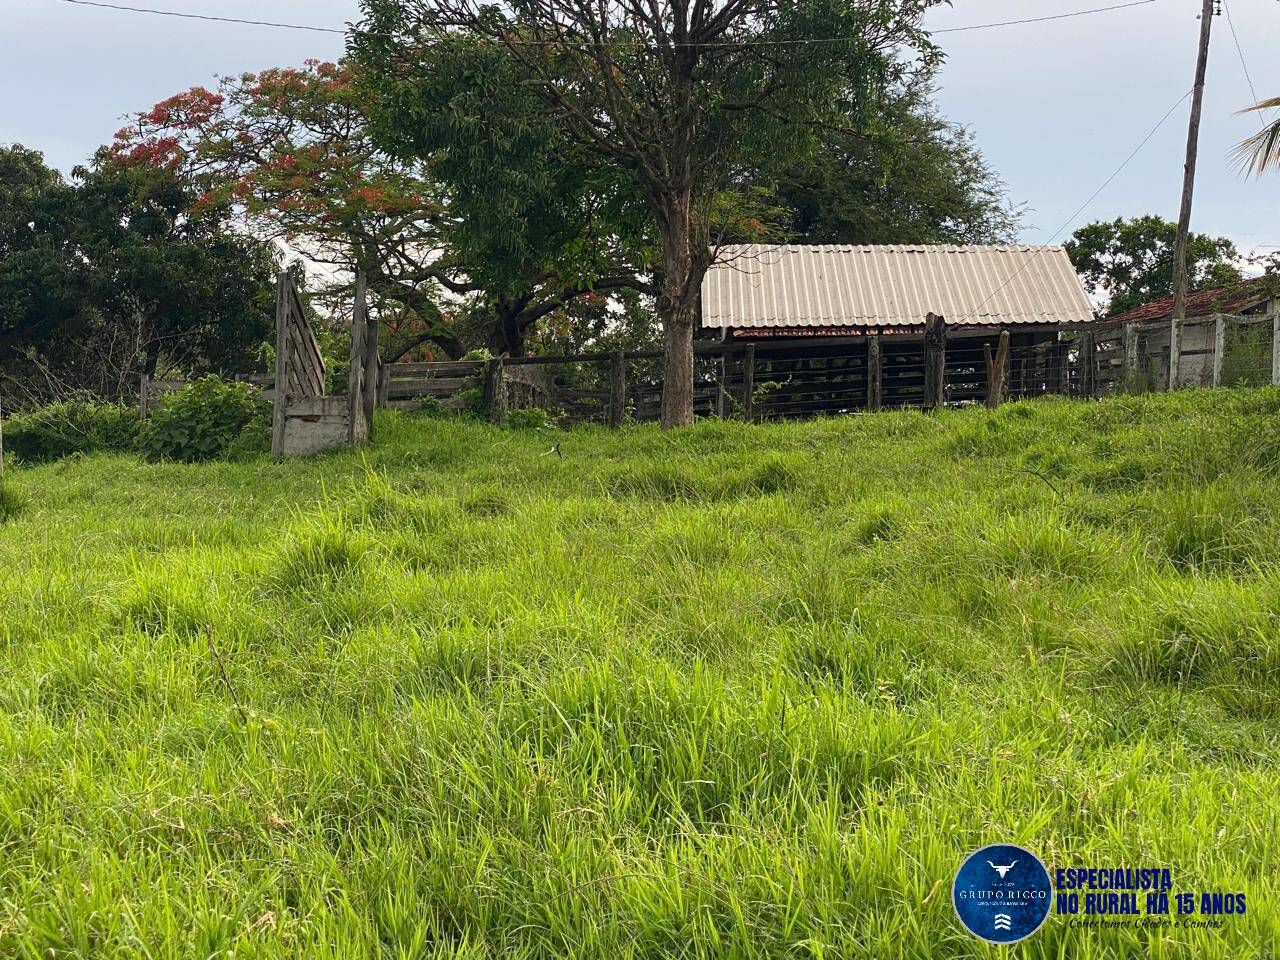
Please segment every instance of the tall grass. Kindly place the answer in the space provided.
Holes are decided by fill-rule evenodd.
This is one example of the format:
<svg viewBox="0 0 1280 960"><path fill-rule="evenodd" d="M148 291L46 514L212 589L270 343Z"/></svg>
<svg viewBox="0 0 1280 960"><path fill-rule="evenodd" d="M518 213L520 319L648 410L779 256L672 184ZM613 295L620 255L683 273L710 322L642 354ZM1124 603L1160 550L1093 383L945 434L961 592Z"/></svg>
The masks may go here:
<svg viewBox="0 0 1280 960"><path fill-rule="evenodd" d="M946 888L961 859L984 842L1021 842L1054 866L1170 865L1178 890L1246 891L1250 910L1218 931L1081 931L1057 916L1018 951L1032 957L1267 957L1277 952L1280 849L1280 502L1276 472L1280 391L1201 391L1079 405L1055 400L930 415L900 413L772 426L704 422L687 431L577 429L563 435L385 415L374 446L304 461L186 466L102 455L10 472L24 509L0 526L0 649L0 953L17 956L600 957L980 957L991 950L958 929Z"/></svg>

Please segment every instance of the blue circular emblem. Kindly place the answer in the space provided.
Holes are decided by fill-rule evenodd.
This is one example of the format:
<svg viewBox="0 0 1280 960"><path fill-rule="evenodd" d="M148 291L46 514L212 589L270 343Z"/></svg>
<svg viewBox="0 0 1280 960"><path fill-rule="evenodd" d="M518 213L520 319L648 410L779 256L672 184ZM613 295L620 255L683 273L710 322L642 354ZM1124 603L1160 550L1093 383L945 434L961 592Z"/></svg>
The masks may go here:
<svg viewBox="0 0 1280 960"><path fill-rule="evenodd" d="M1022 847L1009 844L995 844L976 851L967 858L957 871L952 890L953 905L961 922L970 933L991 943L1010 944L1023 940L1038 930L1051 912L1053 892L1048 872L1038 857Z"/></svg>

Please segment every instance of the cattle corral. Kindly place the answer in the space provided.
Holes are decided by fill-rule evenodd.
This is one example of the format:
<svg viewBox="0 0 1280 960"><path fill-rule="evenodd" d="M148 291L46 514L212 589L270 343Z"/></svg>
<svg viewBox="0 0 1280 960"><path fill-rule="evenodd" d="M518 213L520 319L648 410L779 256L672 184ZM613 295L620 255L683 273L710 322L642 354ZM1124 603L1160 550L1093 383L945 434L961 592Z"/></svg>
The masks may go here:
<svg viewBox="0 0 1280 960"><path fill-rule="evenodd" d="M695 346L695 412L698 416L768 420L865 412L885 408L934 406L924 392L927 357L923 336L871 336L793 339L743 343L702 341ZM378 406L411 411L434 405L460 410L478 397L487 411L540 408L570 424L657 421L661 391L656 350L572 355L390 364L379 367ZM947 336L943 352L945 379L940 404L984 403L1052 395L1085 398L1168 389L1168 322L1061 329L1058 341L1011 345L1002 371L1004 387L997 399L989 389L1000 338L998 331L967 332L961 337ZM1178 387L1280 383L1280 313L1261 316L1216 316L1184 323ZM144 415L156 396L183 387L185 382L143 378L140 385ZM274 376L241 376L274 401Z"/></svg>
<svg viewBox="0 0 1280 960"><path fill-rule="evenodd" d="M1267 283L1251 282L1223 291L1201 291L1192 304L1201 314L1174 326L1159 303L1115 318L1098 321L1062 247L781 247L745 247L709 273L702 300L702 338L694 343L693 415L763 421L914 407L999 403L1048 395L1088 398L1177 387L1280 383L1280 304ZM281 272L278 283L276 376L247 376L276 406L273 447L277 453L307 453L366 438L374 407L470 409L502 421L511 410L538 409L562 424L658 421L662 394L661 353L655 349L382 364L376 355L377 329L365 308L363 276L357 279L347 393L326 397L324 361L291 274ZM181 388L183 382L143 379L139 387L144 417L156 393ZM289 385L282 398L274 388L282 375ZM1170 360L1172 342L1179 344L1177 368ZM1221 304L1241 313L1208 312Z"/></svg>

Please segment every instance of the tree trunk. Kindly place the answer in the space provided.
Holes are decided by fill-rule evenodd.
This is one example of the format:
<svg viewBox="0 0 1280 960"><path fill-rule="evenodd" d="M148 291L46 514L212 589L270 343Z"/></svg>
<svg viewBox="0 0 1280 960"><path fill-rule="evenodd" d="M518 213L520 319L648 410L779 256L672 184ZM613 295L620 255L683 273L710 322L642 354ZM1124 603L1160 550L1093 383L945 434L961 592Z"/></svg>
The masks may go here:
<svg viewBox="0 0 1280 960"><path fill-rule="evenodd" d="M521 303L513 303L504 298L493 303L490 308L492 318L486 337L485 345L494 356L521 357L525 356L524 332L525 324L521 321L525 306Z"/></svg>
<svg viewBox="0 0 1280 960"><path fill-rule="evenodd" d="M656 306L664 331L663 385L661 409L661 427L666 430L693 423L693 345L697 301L700 294L702 274L705 270L705 251L695 251L690 223L691 191L685 189L659 208L658 224L663 243L663 265L661 287Z"/></svg>
<svg viewBox="0 0 1280 960"><path fill-rule="evenodd" d="M661 425L664 430L693 423L693 338L694 312L691 304L685 303L673 307L663 319L664 335L663 386L661 413Z"/></svg>

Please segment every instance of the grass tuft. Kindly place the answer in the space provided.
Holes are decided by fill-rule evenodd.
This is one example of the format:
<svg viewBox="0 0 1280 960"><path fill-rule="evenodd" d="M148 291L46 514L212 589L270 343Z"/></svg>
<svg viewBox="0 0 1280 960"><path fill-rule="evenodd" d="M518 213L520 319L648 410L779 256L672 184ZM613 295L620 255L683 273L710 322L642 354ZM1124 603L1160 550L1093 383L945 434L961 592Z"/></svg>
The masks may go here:
<svg viewBox="0 0 1280 960"><path fill-rule="evenodd" d="M18 516L24 505L24 500L18 492L12 481L0 478L0 523L4 523Z"/></svg>

